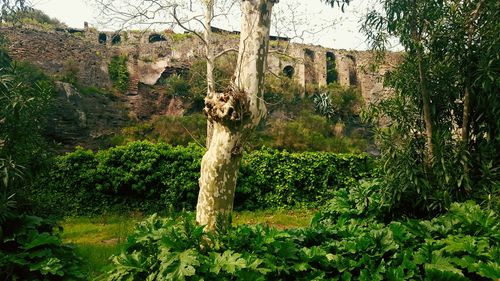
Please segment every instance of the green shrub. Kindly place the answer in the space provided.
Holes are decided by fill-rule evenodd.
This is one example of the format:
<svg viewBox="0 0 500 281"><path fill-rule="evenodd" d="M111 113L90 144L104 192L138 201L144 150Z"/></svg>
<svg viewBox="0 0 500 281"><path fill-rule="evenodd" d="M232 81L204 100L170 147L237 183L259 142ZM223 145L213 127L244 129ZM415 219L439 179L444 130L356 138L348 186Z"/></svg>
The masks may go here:
<svg viewBox="0 0 500 281"><path fill-rule="evenodd" d="M259 128L250 143L255 147L259 147L263 145L279 149L284 149L292 151L325 151L339 153L361 153L367 146L367 140L360 138L354 138L341 136L337 136L335 130L336 125L331 123L324 117L305 111L301 111L295 119L277 118L271 118L266 121L266 125L265 129Z"/></svg>
<svg viewBox="0 0 500 281"><path fill-rule="evenodd" d="M76 255L72 248L63 245L55 229L62 230L54 222L35 216L20 214L16 193L24 179L23 167L15 164L13 160L0 158L0 280L83 280L83 274L81 265L83 261Z"/></svg>
<svg viewBox="0 0 500 281"><path fill-rule="evenodd" d="M153 216L140 223L129 240L124 252L112 258L113 266L107 273L107 280L439 280L497 280L500 276L500 241L498 233L500 222L498 215L492 211L483 210L476 204L470 202L463 204L453 204L450 212L431 221L396 221L386 224L367 219L361 220L345 217L326 224L317 224L305 229L279 230L260 225L256 226L218 227L215 232L203 233L203 226L197 226L191 214L171 220Z"/></svg>
<svg viewBox="0 0 500 281"><path fill-rule="evenodd" d="M127 90L129 81L129 75L127 67L128 56L122 55L120 56L116 56L112 57L110 62L108 66L108 70L109 76L112 82L114 87L122 93L123 93Z"/></svg>
<svg viewBox="0 0 500 281"><path fill-rule="evenodd" d="M319 206L332 197L334 191L340 188L346 188L352 185L362 178L369 176L371 169L371 162L369 158L363 155L354 155L317 152L291 153L269 149L261 149L243 157L239 179L237 186L236 205L248 209L278 207L286 207Z"/></svg>
<svg viewBox="0 0 500 281"><path fill-rule="evenodd" d="M40 212L46 214L64 215L81 214L87 215L107 212L138 211L153 212L166 212L171 206L179 209L186 208L191 209L197 197L197 180L199 176L201 150L194 147L174 147L164 144L157 145L147 142L137 142L96 153L79 148L74 152L57 158L51 170L39 178L35 188L31 189L31 196L39 202L45 202L35 208Z"/></svg>
<svg viewBox="0 0 500 281"><path fill-rule="evenodd" d="M332 120L341 120L347 122L351 121L355 115L357 115L362 104L363 99L359 90L355 88L345 88L336 83L332 83L325 87L319 88L314 96L314 100L316 111L322 115Z"/></svg>
<svg viewBox="0 0 500 281"><path fill-rule="evenodd" d="M95 153L81 149L57 158L51 170L39 178L37 183L31 192L33 197L44 203L37 207L41 213L71 214L96 214L108 211L129 211L138 210L150 213L164 211L171 209L193 209L198 195L198 181L203 150L194 146L184 147L175 147L165 144L154 144L147 142L134 142L127 145L113 148ZM320 204L330 198L337 188L346 188L362 177L369 175L371 168L371 160L365 156L339 155L331 153L291 153L265 149L244 155L236 192L236 208L257 209L255 208L310 206Z"/></svg>
<svg viewBox="0 0 500 281"><path fill-rule="evenodd" d="M83 260L76 255L72 247L63 245L58 235L54 231L57 225L50 221L34 216L20 215L16 215L4 221L1 225L4 231L0 235L0 280L84 280L85 275L82 269Z"/></svg>
<svg viewBox="0 0 500 281"><path fill-rule="evenodd" d="M21 63L14 62L0 69L0 158L10 158L15 159L18 164L26 166L30 169L37 170L48 154L45 140L43 137L44 129L46 122L46 114L49 109L49 105L53 97L53 81L38 68L26 62Z"/></svg>

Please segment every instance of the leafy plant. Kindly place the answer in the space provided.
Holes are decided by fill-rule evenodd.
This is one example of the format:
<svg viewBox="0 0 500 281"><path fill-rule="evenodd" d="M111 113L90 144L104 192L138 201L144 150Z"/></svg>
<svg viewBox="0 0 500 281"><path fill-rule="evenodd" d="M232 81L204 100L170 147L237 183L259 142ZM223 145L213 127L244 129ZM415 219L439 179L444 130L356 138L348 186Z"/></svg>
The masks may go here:
<svg viewBox="0 0 500 281"><path fill-rule="evenodd" d="M112 57L108 66L108 70L109 76L113 84L116 89L123 93L127 90L129 81L129 75L127 67L128 56L122 55L120 56L116 56Z"/></svg>
<svg viewBox="0 0 500 281"><path fill-rule="evenodd" d="M73 249L68 246L62 245L61 239L53 232L56 225L52 222L35 216L17 215L9 218L1 223L3 231L0 235L0 279L5 280L83 280L85 276L81 269L83 261L75 254Z"/></svg>
<svg viewBox="0 0 500 281"><path fill-rule="evenodd" d="M316 111L318 112L329 119L333 119L335 115L335 111L333 107L332 101L327 93L323 92L316 95L313 100L314 100Z"/></svg>
<svg viewBox="0 0 500 281"><path fill-rule="evenodd" d="M500 62L497 51L500 43L498 36L493 35L498 28L499 4L494 1L470 1L459 6L456 2L438 1L381 1L383 9L369 13L363 27L376 50L383 51L390 37L396 37L404 48L406 53L401 64L386 76L385 83L394 90L394 95L373 105L370 116L375 125L386 123L388 127L375 130L382 152L384 186L387 194L391 194L395 209L399 212L414 216L431 216L446 210L452 202L476 198L489 203L498 193L492 189L493 183L498 186L499 149L500 109L498 74Z"/></svg>
<svg viewBox="0 0 500 281"><path fill-rule="evenodd" d="M45 115L53 95L52 88L52 81L42 72L37 68L27 63L14 63L0 70L0 158L6 158L16 159L17 163L24 165L31 163L41 163L43 158L47 155L44 145L43 131L45 122ZM36 155L37 161L32 161Z"/></svg>
<svg viewBox="0 0 500 281"><path fill-rule="evenodd" d="M54 222L34 216L19 214L16 209L17 205L13 193L20 185L15 182L23 179L22 167L18 166L10 159L0 159L0 244L0 279L5 280L58 280L62 279L69 280L83 280L84 275L81 269L82 260L76 256L72 248L63 245L54 230L58 227Z"/></svg>
<svg viewBox="0 0 500 281"><path fill-rule="evenodd" d="M185 214L178 217L165 219L154 215L138 225L123 253L113 257L113 266L106 274L106 280L495 280L500 276L498 227L499 223L497 213L483 210L473 202L453 204L448 214L429 221L410 220L406 221L395 221L385 224L368 217L360 219L359 214L342 214L335 219L314 224L311 228L280 230L260 225L254 226L234 226L220 223L215 232L204 232L203 227L195 224L192 214Z"/></svg>

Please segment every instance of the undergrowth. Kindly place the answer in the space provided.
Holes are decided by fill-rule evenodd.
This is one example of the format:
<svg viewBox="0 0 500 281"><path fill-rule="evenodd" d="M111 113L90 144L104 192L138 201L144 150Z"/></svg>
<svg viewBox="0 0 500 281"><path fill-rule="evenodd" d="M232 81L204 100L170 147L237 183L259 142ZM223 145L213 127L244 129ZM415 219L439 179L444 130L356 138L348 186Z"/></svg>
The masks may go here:
<svg viewBox="0 0 500 281"><path fill-rule="evenodd" d="M448 213L429 221L407 220L383 223L366 213L334 215L336 204L328 206L329 212L320 213L310 228L282 230L261 225L228 227L221 223L215 232L204 232L202 226L197 226L192 215L187 214L176 218L163 218L153 215L138 225L122 253L113 257L113 267L102 278L108 280L409 280L495 280L500 277L499 217L494 211L484 210L474 203L453 203ZM352 204L358 205L350 199L343 198Z"/></svg>

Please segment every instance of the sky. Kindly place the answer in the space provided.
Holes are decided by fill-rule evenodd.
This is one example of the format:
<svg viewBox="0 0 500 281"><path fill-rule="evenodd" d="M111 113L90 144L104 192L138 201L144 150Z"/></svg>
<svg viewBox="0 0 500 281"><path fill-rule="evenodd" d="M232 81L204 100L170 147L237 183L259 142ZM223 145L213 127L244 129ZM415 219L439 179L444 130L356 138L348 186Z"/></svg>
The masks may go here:
<svg viewBox="0 0 500 281"><path fill-rule="evenodd" d="M272 32L276 35L292 37L295 42L319 45L337 49L344 49L367 50L368 46L363 35L359 31L359 21L369 8L373 7L373 0L353 0L343 13L339 7L332 8L322 3L318 0L281 0L275 7L275 26ZM33 0L34 7L59 20L71 27L82 28L85 21L89 23L91 27L95 27L101 30L113 30L119 27L103 26L98 19L99 11L91 4L92 0ZM238 15L224 21L216 23L217 27L233 30L238 30ZM290 23L293 17L295 24Z"/></svg>

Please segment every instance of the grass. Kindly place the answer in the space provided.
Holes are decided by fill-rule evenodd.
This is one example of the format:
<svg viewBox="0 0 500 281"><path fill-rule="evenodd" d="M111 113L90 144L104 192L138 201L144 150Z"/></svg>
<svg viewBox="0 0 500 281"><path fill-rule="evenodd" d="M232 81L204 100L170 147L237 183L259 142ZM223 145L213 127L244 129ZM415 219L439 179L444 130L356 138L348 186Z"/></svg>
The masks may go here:
<svg viewBox="0 0 500 281"><path fill-rule="evenodd" d="M138 215L122 216L113 215L115 216L104 216L91 218L87 217L67 218L62 223L64 230L61 236L64 242L75 246L77 253L81 256L88 262L87 267L89 277L96 276L103 272L103 268L110 264L109 257L115 254L119 254L124 247L126 241L128 236L133 230L135 225L142 217Z"/></svg>
<svg viewBox="0 0 500 281"><path fill-rule="evenodd" d="M248 224L252 225L259 224L266 224L280 229L305 227L309 226L311 218L313 217L316 211L314 210L302 209L300 210L267 210L252 212L249 211L237 212L233 215L233 220L235 224Z"/></svg>
<svg viewBox="0 0 500 281"><path fill-rule="evenodd" d="M127 240L128 235L132 233L137 222L143 219L143 216L139 214L133 214L129 215L106 215L98 217L83 217L67 218L61 222L64 229L61 237L65 243L74 245L78 254L88 262L87 267L89 278L95 277L104 272L106 268L110 263L109 257L120 253L123 249ZM233 216L233 223L237 225L246 224L266 224L280 229L304 227L308 226L315 210L301 209L303 210L267 210L251 212L249 211L235 212Z"/></svg>

